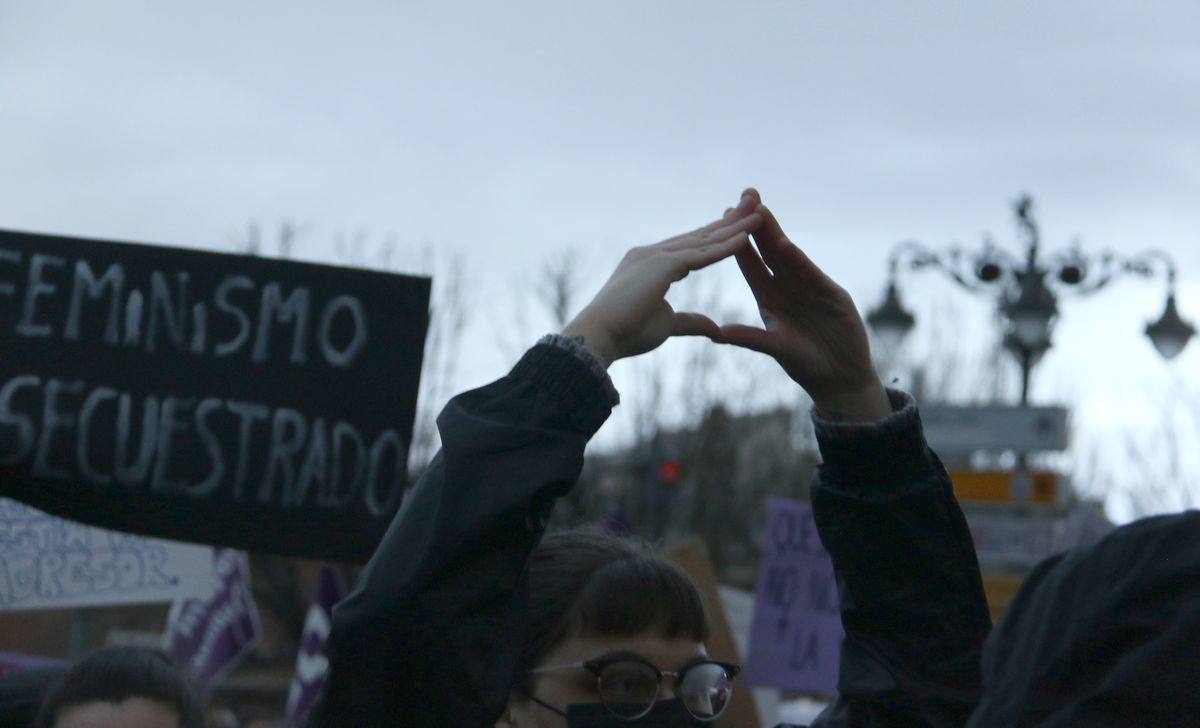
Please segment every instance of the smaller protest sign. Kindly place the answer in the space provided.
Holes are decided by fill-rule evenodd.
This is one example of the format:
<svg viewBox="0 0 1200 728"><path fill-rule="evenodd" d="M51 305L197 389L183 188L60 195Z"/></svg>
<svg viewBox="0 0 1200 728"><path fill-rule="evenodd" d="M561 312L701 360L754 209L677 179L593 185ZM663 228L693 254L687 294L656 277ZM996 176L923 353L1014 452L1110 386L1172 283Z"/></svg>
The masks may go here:
<svg viewBox="0 0 1200 728"><path fill-rule="evenodd" d="M328 563L322 567L313 600L308 611L300 642L295 675L289 693L286 707L285 726L303 726L308 712L319 693L328 667L325 644L332 627L332 612L334 605L346 596L346 589L336 569Z"/></svg>
<svg viewBox="0 0 1200 728"><path fill-rule="evenodd" d="M844 635L840 617L837 584L831 560L820 541L809 502L771 498L768 502L766 541L758 581L745 682L752 685L777 687L785 690L827 696L836 692L841 645Z"/></svg>
<svg viewBox="0 0 1200 728"><path fill-rule="evenodd" d="M216 583L210 548L109 531L62 519L8 499L0 498L0 611L167 602L210 594Z"/></svg>
<svg viewBox="0 0 1200 728"><path fill-rule="evenodd" d="M256 645L261 637L261 627L256 607L252 597L248 559L244 553L231 549L212 549L212 557L219 580L218 587L206 598L182 600L172 606L163 638L163 648L186 666L195 685L203 692L209 692L224 679Z"/></svg>

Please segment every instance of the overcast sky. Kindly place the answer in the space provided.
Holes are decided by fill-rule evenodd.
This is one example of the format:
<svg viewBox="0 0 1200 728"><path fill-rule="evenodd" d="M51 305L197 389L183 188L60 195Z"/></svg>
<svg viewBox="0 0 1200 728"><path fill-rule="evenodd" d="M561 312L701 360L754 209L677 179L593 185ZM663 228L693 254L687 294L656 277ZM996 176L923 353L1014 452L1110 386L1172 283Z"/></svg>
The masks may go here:
<svg viewBox="0 0 1200 728"><path fill-rule="evenodd" d="M987 231L1003 246L1016 244L1010 204L1020 191L1034 194L1047 248L1063 247L1077 235L1087 249L1111 248L1127 255L1153 246L1171 253L1181 270L1180 305L1185 317L1200 318L1200 9L1196 2L813 2L758 0L742 2L338 2L281 1L188 3L0 0L0 227L229 250L250 223L305 222L299 257L335 262L334 238L352 231L460 252L466 257L475 313L462 384L485 382L511 363L494 342L515 292L547 256L570 245L581 253L585 288L591 292L627 247L660 239L713 218L749 183L758 186L796 240L867 308L881 295L887 251L899 239L976 244ZM1129 280L1085 302L1065 301L1054 348L1039 372L1035 394L1076 406L1083 438L1103 441L1129 422L1154 421L1154 396L1200 383L1200 342L1166 366L1140 332L1162 310L1162 281ZM905 292L918 314L949 305L961 319L962 340L981 351L992 328L986 310L931 272L905 277ZM747 304L732 264L711 273L727 289L727 305Z"/></svg>

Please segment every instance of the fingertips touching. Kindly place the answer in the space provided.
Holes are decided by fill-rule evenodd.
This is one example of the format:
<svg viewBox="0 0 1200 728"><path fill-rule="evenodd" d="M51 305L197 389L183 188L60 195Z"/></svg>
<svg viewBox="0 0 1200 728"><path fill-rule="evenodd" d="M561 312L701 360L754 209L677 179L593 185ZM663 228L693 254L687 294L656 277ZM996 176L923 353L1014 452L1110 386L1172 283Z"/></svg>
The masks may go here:
<svg viewBox="0 0 1200 728"><path fill-rule="evenodd" d="M704 336L711 339L719 335L720 327L710 318L702 314L687 312L677 312L675 316L672 336Z"/></svg>
<svg viewBox="0 0 1200 728"><path fill-rule="evenodd" d="M718 343L726 344L748 349L762 353L770 353L773 348L773 341L770 333L761 328L739 324L727 324L720 327L719 334L714 340Z"/></svg>

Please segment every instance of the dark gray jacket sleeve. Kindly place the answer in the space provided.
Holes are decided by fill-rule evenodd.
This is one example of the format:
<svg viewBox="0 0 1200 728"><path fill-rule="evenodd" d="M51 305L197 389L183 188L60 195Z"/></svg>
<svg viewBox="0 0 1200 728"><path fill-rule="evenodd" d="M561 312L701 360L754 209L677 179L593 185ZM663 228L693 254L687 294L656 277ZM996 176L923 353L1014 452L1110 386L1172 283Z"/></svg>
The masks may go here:
<svg viewBox="0 0 1200 728"><path fill-rule="evenodd" d="M613 400L605 378L567 346L542 343L530 350L507 377L451 399L437 420L443 448L412 488L351 595L336 607L328 646L329 670L323 694L313 713L311 725L491 726L506 704L526 626L526 562L540 538L553 503L575 483L582 467L584 446L611 411Z"/></svg>
<svg viewBox="0 0 1200 728"><path fill-rule="evenodd" d="M838 699L813 723L814 728L905 725L958 726L965 724L981 695L980 654L991 624L973 543L943 466L926 444L915 404L907 394L889 391L896 413L875 425L842 425L816 420L816 433L824 462L814 481L812 500L818 530L838 575L842 621L846 634L841 657Z"/></svg>

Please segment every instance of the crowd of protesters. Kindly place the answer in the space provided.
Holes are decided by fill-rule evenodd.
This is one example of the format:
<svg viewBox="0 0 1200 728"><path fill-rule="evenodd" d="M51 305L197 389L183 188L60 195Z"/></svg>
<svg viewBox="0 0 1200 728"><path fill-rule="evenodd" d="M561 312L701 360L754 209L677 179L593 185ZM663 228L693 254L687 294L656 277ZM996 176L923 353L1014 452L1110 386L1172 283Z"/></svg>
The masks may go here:
<svg viewBox="0 0 1200 728"><path fill-rule="evenodd" d="M447 726L516 728L717 725L736 685L739 666L708 658L709 622L703 597L687 575L642 544L591 529L545 533L551 508L577 483L586 445L620 399L606 371L613 362L652 351L672 336L697 336L771 356L813 400L815 429L823 461L811 490L816 524L837 572L844 637L837 697L812 726L1160 726L1200 724L1200 513L1147 518L1117 530L1097 544L1052 557L1034 569L999 625L991 624L973 544L944 468L924 440L917 405L908 394L883 386L872 366L866 333L853 300L790 240L753 188L719 219L692 231L628 252L601 291L562 332L543 338L500 380L450 399L438 421L443 449L413 487L354 590L334 611L325 687L310 720L317 726ZM178 670L158 652L110 649L80 662L64 675L28 674L30 686L51 685L26 706L39 726L199 726L203 721L199 702ZM720 325L700 312L676 312L664 299L672 283L732 256L763 314L763 326Z"/></svg>

